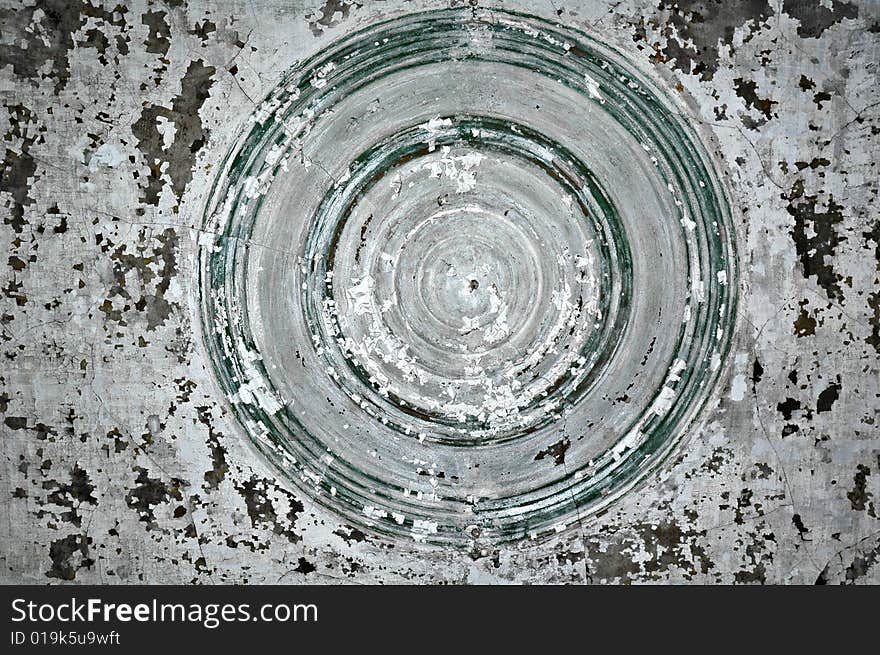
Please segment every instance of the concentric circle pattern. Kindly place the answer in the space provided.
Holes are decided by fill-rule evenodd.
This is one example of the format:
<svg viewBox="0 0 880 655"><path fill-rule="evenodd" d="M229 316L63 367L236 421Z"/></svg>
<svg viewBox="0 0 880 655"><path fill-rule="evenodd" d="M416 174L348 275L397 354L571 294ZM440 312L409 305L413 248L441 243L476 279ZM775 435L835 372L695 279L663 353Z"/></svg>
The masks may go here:
<svg viewBox="0 0 880 655"><path fill-rule="evenodd" d="M216 238L200 251L202 327L214 371L240 424L284 479L348 521L389 536L470 547L552 533L605 506L657 468L681 440L709 395L727 353L735 307L735 256L726 197L700 139L656 86L613 50L578 32L529 15L470 9L427 12L390 20L346 37L292 70L254 113L216 178L202 227Z"/></svg>

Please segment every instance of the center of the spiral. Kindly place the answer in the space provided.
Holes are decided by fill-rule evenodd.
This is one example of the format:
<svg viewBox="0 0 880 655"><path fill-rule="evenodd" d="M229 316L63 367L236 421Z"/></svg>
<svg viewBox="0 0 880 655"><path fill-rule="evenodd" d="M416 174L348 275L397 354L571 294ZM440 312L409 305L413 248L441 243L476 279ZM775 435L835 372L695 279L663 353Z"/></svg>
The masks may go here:
<svg viewBox="0 0 880 655"><path fill-rule="evenodd" d="M472 212L436 218L428 221L406 244L407 261L413 261L415 274L408 280L404 277L398 290L398 300L405 315L421 324L420 315L427 323L422 324L433 334L440 335L455 349L461 348L469 352L489 348L508 338L517 326L511 311L516 306L522 316L541 281L542 273L527 236L510 224L488 214Z"/></svg>

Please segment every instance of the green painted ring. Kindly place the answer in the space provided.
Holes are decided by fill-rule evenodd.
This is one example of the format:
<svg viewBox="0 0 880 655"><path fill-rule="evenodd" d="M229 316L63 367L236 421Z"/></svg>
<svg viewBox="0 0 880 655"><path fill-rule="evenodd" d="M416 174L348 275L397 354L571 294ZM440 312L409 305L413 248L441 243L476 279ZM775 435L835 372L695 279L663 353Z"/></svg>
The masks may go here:
<svg viewBox="0 0 880 655"><path fill-rule="evenodd" d="M204 212L203 230L218 234L211 248L200 249L200 319L212 369L235 417L254 444L285 480L340 516L384 535L411 537L438 544L472 545L476 542L501 542L549 533L558 526L601 509L643 480L677 448L710 395L729 350L736 308L736 253L729 206L722 183L701 141L659 89L615 51L580 32L535 17L503 11L449 9L413 14L379 23L342 38L317 55L295 66L267 97L224 160ZM283 154L295 152L309 136L290 127L308 115L317 120L341 97L382 81L386 76L420 66L447 61L453 51L468 60L526 68L560 83L590 102L597 85L604 97L603 110L634 138L657 154L656 173L667 183L682 211L680 234L689 263L687 287L709 280L709 288L701 302L689 299L690 319L679 327L674 355L664 362L666 369L682 368L663 384L609 450L592 462L582 462L551 482L514 495L484 498L468 504L446 497L444 511L426 512L418 505L402 505L398 497L404 485L361 471L347 462L322 465L328 447L307 429L297 412L278 403L271 372L262 364L251 327L245 280L252 234L263 204L263 195L253 193L254 180L269 179L283 171ZM593 178L592 199L604 198L603 214L613 228L612 246L624 268L617 281L624 297L640 292L631 285L628 244L614 207L587 166L568 153L583 179ZM475 29L491 34L491 47L471 48ZM603 357L614 358L617 338L607 338L598 350ZM256 380L261 396L242 396L242 386ZM628 328L626 311L619 313L616 337ZM662 412L655 411L667 389L675 393ZM406 510L402 522L384 505ZM464 522L477 526L480 538ZM436 523L428 532L421 526Z"/></svg>

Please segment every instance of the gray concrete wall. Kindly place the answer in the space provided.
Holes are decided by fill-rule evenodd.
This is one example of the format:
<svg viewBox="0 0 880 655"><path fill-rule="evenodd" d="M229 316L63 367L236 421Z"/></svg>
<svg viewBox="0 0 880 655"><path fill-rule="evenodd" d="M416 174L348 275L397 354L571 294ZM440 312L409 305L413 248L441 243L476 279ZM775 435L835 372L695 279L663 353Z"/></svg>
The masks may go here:
<svg viewBox="0 0 880 655"><path fill-rule="evenodd" d="M4 133L0 236L8 257L1 267L0 368L0 580L9 583L440 583L654 583L880 583L880 215L877 204L880 118L880 5L874 2L748 1L484 2L559 20L623 49L636 65L662 79L688 110L688 118L718 154L734 206L740 257L740 307L734 344L711 405L672 462L600 516L583 519L553 538L466 552L380 538L345 523L285 485L256 457L225 407L197 336L196 267L202 206L213 174L241 124L291 65L358 27L405 12L448 5L435 2L134 2L121 5L49 0L33 5L3 2L0 11L0 132Z"/></svg>

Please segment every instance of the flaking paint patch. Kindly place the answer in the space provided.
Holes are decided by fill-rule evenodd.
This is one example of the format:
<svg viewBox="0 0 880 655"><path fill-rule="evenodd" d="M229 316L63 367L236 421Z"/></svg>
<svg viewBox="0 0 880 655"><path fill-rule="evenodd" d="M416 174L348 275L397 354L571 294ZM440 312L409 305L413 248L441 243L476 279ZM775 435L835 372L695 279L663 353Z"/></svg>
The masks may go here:
<svg viewBox="0 0 880 655"><path fill-rule="evenodd" d="M52 13L31 3L3 11L2 84L16 92L3 113L2 235L9 249L1 282L3 368L0 378L6 523L0 538L5 582L243 582L360 581L699 582L861 584L878 580L877 499L876 374L880 340L877 239L872 209L876 192L877 83L868 58L876 47L878 17L862 3L683 3L673 6L627 1L569 3L546 9L548 17L589 29L593 22L646 70L655 70L694 99L688 115L716 139L741 212L741 230L748 240L746 293L736 351L749 353L744 367L732 370L722 400L667 472L598 520L577 522L549 540L513 549L475 542L464 563L426 545L392 543L344 525L333 516L277 487L240 444L194 344L186 297L194 252L214 246L218 235L197 228L187 207L197 204L236 119L249 113L276 74L349 28L410 8L390 2L376 8L320 1L305 10L276 8L220 16L198 3L68 4ZM192 92L204 99L194 111L205 133L187 138L144 121L144 151L130 129L150 107L173 111L176 97ZM154 295L168 268L170 312L135 308L143 293ZM209 92L196 92L195 77L180 85L191 66L213 67ZM170 227L179 236L171 269L161 238ZM801 405L788 420L776 407L791 398ZM753 104L735 93L735 79L754 90ZM107 312L99 309L117 284L132 297L114 294ZM632 401L632 389L610 399L622 406ZM258 240L250 248L285 248ZM151 415L165 428L149 430ZM554 467L552 456L534 464Z"/></svg>

